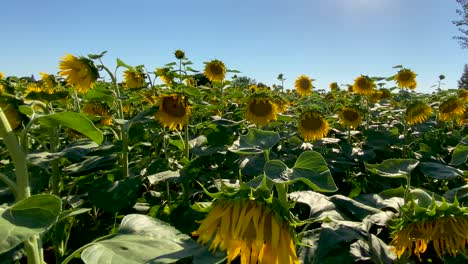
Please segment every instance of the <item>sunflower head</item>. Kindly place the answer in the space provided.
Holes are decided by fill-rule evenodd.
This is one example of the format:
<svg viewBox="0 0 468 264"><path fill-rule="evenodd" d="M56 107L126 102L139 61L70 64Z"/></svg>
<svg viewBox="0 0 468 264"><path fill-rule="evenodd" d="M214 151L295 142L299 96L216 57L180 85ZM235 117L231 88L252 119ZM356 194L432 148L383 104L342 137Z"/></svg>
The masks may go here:
<svg viewBox="0 0 468 264"><path fill-rule="evenodd" d="M21 124L27 119L24 114L20 112L18 107L23 103L19 100L15 98L2 96L4 97L0 97L0 111L3 111L9 123L11 128L14 130L20 127Z"/></svg>
<svg viewBox="0 0 468 264"><path fill-rule="evenodd" d="M462 89L461 88L458 92L458 96L460 99L461 100L465 103L468 103L468 90Z"/></svg>
<svg viewBox="0 0 468 264"><path fill-rule="evenodd" d="M267 203L253 200L243 199L232 200L222 199L215 201L212 208L204 220L201 221L198 229L191 234L198 237L197 241L202 244L211 243L209 247L213 252L218 249L227 251L227 263L231 263L235 259L240 256L240 263L273 263L296 264L300 263L296 253L293 237L290 232L288 222L283 220Z"/></svg>
<svg viewBox="0 0 468 264"><path fill-rule="evenodd" d="M329 87L331 91L335 91L339 89L339 87L337 83L338 82L333 82L331 83L330 83Z"/></svg>
<svg viewBox="0 0 468 264"><path fill-rule="evenodd" d="M432 108L427 104L421 101L417 101L408 105L406 111L406 120L409 125L414 125L419 124L427 120L432 113Z"/></svg>
<svg viewBox="0 0 468 264"><path fill-rule="evenodd" d="M187 101L186 96L179 94L169 94L160 96L157 103L160 109L155 113L155 118L165 127L167 127L172 130L181 129L188 122L191 115L191 107Z"/></svg>
<svg viewBox="0 0 468 264"><path fill-rule="evenodd" d="M174 77L170 69L166 67L167 68L157 68L155 72L157 77L158 76L161 79L166 86L170 86L172 84Z"/></svg>
<svg viewBox="0 0 468 264"><path fill-rule="evenodd" d="M412 90L416 88L417 83L416 82L416 74L412 71L409 69L404 68L399 71L394 77L394 79L399 87L402 88L408 88Z"/></svg>
<svg viewBox="0 0 468 264"><path fill-rule="evenodd" d="M146 86L145 79L145 74L139 70L128 70L124 71L124 83L125 81L124 87L132 89L141 88L145 87Z"/></svg>
<svg viewBox="0 0 468 264"><path fill-rule="evenodd" d="M204 75L211 81L220 81L224 80L226 72L226 68L223 62L219 60L213 60L209 62L205 62L205 64Z"/></svg>
<svg viewBox="0 0 468 264"><path fill-rule="evenodd" d="M47 87L49 89L54 90L57 85L57 82L54 76L43 72L40 72L41 79L43 86Z"/></svg>
<svg viewBox="0 0 468 264"><path fill-rule="evenodd" d="M263 126L267 124L272 120L277 120L278 107L272 97L267 93L254 93L248 99L245 111L245 116L247 120L259 126Z"/></svg>
<svg viewBox="0 0 468 264"><path fill-rule="evenodd" d="M381 99L383 92L380 90L374 90L370 96L369 95L369 100L374 103L376 103L381 100Z"/></svg>
<svg viewBox="0 0 468 264"><path fill-rule="evenodd" d="M357 94L367 95L371 95L372 94L374 90L375 84L373 80L367 76L364 76L362 75L356 78L352 87L353 91Z"/></svg>
<svg viewBox="0 0 468 264"><path fill-rule="evenodd" d="M197 80L195 78L191 77L189 79L188 77L185 81L187 86L196 87L197 85Z"/></svg>
<svg viewBox="0 0 468 264"><path fill-rule="evenodd" d="M382 92L380 96L380 100L383 100L388 99L392 97L391 91L387 89L383 88L385 89L380 89L381 93Z"/></svg>
<svg viewBox="0 0 468 264"><path fill-rule="evenodd" d="M5 76L3 72L0 72L0 79L3 79Z"/></svg>
<svg viewBox="0 0 468 264"><path fill-rule="evenodd" d="M313 87L312 83L312 79L305 75L302 75L298 77L295 82L295 88L298 94L303 97L311 94L312 92Z"/></svg>
<svg viewBox="0 0 468 264"><path fill-rule="evenodd" d="M104 125L108 126L112 124L112 120L110 108L105 104L100 102L95 102L91 101L85 103L82 108L82 112L86 114L95 116L100 118L100 122L103 126Z"/></svg>
<svg viewBox="0 0 468 264"><path fill-rule="evenodd" d="M312 141L325 137L329 129L329 125L327 121L321 113L315 110L309 110L304 112L303 112L299 118L298 123L298 130L304 139L304 141Z"/></svg>
<svg viewBox="0 0 468 264"><path fill-rule="evenodd" d="M340 124L347 128L351 128L356 129L362 122L362 113L356 109L344 107L345 108L340 109L338 113L338 116L340 120Z"/></svg>
<svg viewBox="0 0 468 264"><path fill-rule="evenodd" d="M97 69L92 60L88 59L84 57L77 57L67 54L58 65L60 70L59 75L65 77L67 84L74 86L77 92L85 93L94 86L94 84L99 77L98 69Z"/></svg>
<svg viewBox="0 0 468 264"><path fill-rule="evenodd" d="M442 121L447 121L453 118L456 118L463 115L465 110L464 102L460 99L456 97L451 97L446 100L440 104L439 109L439 119Z"/></svg>
<svg viewBox="0 0 468 264"><path fill-rule="evenodd" d="M47 86L45 82L34 82L28 84L25 91L25 95L26 97L31 93L39 93L43 92L47 94L51 94L54 93L54 87Z"/></svg>
<svg viewBox="0 0 468 264"><path fill-rule="evenodd" d="M185 52L181 50L177 49L174 53L174 56L177 57L175 58L180 60L185 58Z"/></svg>
<svg viewBox="0 0 468 264"><path fill-rule="evenodd" d="M467 125L468 123L468 107L466 107L465 110L464 114L456 118L456 123L460 126Z"/></svg>

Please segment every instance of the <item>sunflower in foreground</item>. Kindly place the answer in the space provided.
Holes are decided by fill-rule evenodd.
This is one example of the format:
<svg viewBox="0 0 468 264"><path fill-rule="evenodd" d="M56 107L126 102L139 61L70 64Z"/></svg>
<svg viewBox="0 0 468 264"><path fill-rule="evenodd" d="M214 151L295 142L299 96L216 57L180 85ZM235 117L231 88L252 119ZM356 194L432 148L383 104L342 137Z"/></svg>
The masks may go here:
<svg viewBox="0 0 468 264"><path fill-rule="evenodd" d="M155 117L164 127L168 127L170 130L181 129L188 121L191 115L191 107L188 103L184 95L176 94L172 94L168 95L164 95L160 96L157 103L160 109L155 113Z"/></svg>
<svg viewBox="0 0 468 264"><path fill-rule="evenodd" d="M456 118L463 115L465 110L465 108L464 104L460 99L455 97L451 97L446 100L440 104L439 109L439 119L442 121L447 121L451 119Z"/></svg>
<svg viewBox="0 0 468 264"><path fill-rule="evenodd" d="M357 94L366 95L372 95L372 94L374 91L375 84L373 80L367 76L365 76L361 75L354 80L354 83L352 87L353 92Z"/></svg>
<svg viewBox="0 0 468 264"><path fill-rule="evenodd" d="M223 62L219 60L213 60L209 62L205 62L205 64L204 75L211 81L220 81L224 80L226 72L226 68Z"/></svg>
<svg viewBox="0 0 468 264"><path fill-rule="evenodd" d="M298 94L303 97L311 94L312 92L313 87L312 83L312 79L305 75L302 75L298 77L295 82L295 88Z"/></svg>
<svg viewBox="0 0 468 264"><path fill-rule="evenodd" d="M85 93L92 88L99 76L98 71L94 64L91 60L84 57L77 57L67 54L60 63L59 66L60 71L59 74L61 76L65 76L67 84L74 86L77 92Z"/></svg>
<svg viewBox="0 0 468 264"><path fill-rule="evenodd" d="M399 71L394 77L394 79L399 87L402 88L409 88L409 89L413 90L415 89L417 85L416 80L416 74L412 71L410 69L406 69L404 68Z"/></svg>
<svg viewBox="0 0 468 264"><path fill-rule="evenodd" d="M421 123L427 120L432 113L432 109L430 106L425 103L420 101L415 101L417 102L412 103L407 106L406 113L406 120L409 125L416 125Z"/></svg>
<svg viewBox="0 0 468 264"><path fill-rule="evenodd" d="M340 120L340 124L347 128L351 128L356 129L362 122L362 115L360 111L350 108L345 108L347 107L343 108L338 112L338 116Z"/></svg>
<svg viewBox="0 0 468 264"><path fill-rule="evenodd" d="M304 139L304 141L311 141L319 139L323 137L327 134L329 128L329 124L322 114L317 111L313 110L309 110L301 114L299 118L298 125L298 130Z"/></svg>
<svg viewBox="0 0 468 264"><path fill-rule="evenodd" d="M414 199L401 207L402 213L401 217L393 220L393 225L389 226L393 229L390 245L394 247L393 249L399 258L406 253L410 256L414 254L421 260L421 254L430 249L434 250L438 257L441 258L446 254L453 256L464 250L468 241L468 221L467 208L460 207L457 200L451 205L444 200L441 202L435 202L433 197L432 203L428 206L420 206Z"/></svg>
<svg viewBox="0 0 468 264"><path fill-rule="evenodd" d="M276 120L277 118L278 108L276 104L272 98L266 94L262 93L256 94L251 95L247 103L245 111L245 116L247 120L253 123L258 126L263 126L267 124L272 120Z"/></svg>
<svg viewBox="0 0 468 264"><path fill-rule="evenodd" d="M23 103L19 100L15 98L9 97L0 97L0 111L3 111L10 125L10 126L13 130L19 127L24 120L24 115L20 112L18 106Z"/></svg>
<svg viewBox="0 0 468 264"><path fill-rule="evenodd" d="M142 72L138 70L126 70L124 73L124 77L125 87L130 89L141 88L146 86L145 79L145 74Z"/></svg>
<svg viewBox="0 0 468 264"><path fill-rule="evenodd" d="M202 244L206 244L211 241L209 248L214 252L218 249L227 251L227 263L230 263L240 255L240 264L254 264L258 263L271 264L301 264L296 253L294 241L290 233L288 222L283 220L265 203L247 199L231 200L216 200L213 207L199 227L199 228L191 234L198 237L197 241Z"/></svg>

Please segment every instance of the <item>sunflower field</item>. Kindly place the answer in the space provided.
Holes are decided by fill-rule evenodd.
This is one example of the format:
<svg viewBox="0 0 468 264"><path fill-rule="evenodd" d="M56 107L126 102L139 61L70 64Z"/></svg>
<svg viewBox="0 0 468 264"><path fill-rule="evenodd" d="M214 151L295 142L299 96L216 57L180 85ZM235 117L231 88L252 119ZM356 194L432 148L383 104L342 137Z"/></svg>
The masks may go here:
<svg viewBox="0 0 468 264"><path fill-rule="evenodd" d="M41 73L40 79L0 75L0 263L84 263L88 264L153 263L265 263L466 263L468 259L468 166L468 90L439 89L431 94L419 93L417 87L417 73L400 65L394 66L394 76L358 76L348 84L330 83L329 92L314 87L311 76L298 75L292 88L285 89L282 84L269 87L242 76L219 60L206 61L203 69L195 69L183 50L175 50L174 61L150 71L142 65L132 66L119 59L111 66L103 64L104 53L85 56L66 55L58 62L58 75ZM284 78L281 73L277 79L283 84Z"/></svg>

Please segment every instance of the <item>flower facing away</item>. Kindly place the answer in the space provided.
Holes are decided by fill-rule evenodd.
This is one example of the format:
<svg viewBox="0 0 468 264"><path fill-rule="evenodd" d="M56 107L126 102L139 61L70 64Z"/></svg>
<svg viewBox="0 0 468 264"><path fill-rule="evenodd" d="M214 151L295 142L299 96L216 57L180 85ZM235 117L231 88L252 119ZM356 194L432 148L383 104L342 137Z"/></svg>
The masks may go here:
<svg viewBox="0 0 468 264"><path fill-rule="evenodd" d="M197 85L197 81L196 79L191 77L192 78L187 78L185 81L187 86L196 87Z"/></svg>
<svg viewBox="0 0 468 264"><path fill-rule="evenodd" d="M329 124L322 114L314 110L310 110L301 114L298 123L298 130L304 139L304 141L311 141L319 139L323 137L327 134L329 128Z"/></svg>
<svg viewBox="0 0 468 264"><path fill-rule="evenodd" d="M414 125L419 124L427 120L428 118L432 113L432 108L428 105L426 103L419 101L417 101L407 106L406 113L406 120L409 125Z"/></svg>
<svg viewBox="0 0 468 264"><path fill-rule="evenodd" d="M295 82L295 88L298 94L303 97L311 94L313 88L312 81L309 77L305 75L302 75L298 77Z"/></svg>
<svg viewBox="0 0 468 264"><path fill-rule="evenodd" d="M18 100L14 98L4 97L0 97L0 108L3 112L7 119L10 125L10 126L13 130L19 127L23 121L24 118L23 118L21 113L18 108L19 102Z"/></svg>
<svg viewBox="0 0 468 264"><path fill-rule="evenodd" d="M219 60L213 60L209 62L205 62L205 64L204 75L211 81L222 81L225 77L226 72L226 68L223 62Z"/></svg>
<svg viewBox="0 0 468 264"><path fill-rule="evenodd" d="M87 58L81 57L77 57L67 54L60 63L59 66L60 71L58 75L66 77L67 84L74 86L77 92L84 93L91 89L99 76L98 71L93 62Z"/></svg>
<svg viewBox="0 0 468 264"><path fill-rule="evenodd" d="M464 114L465 108L464 104L460 99L455 97L451 97L440 104L439 109L439 119L442 121L446 121L463 115Z"/></svg>
<svg viewBox="0 0 468 264"><path fill-rule="evenodd" d="M329 87L331 91L335 91L338 90L339 87L337 83L335 82L331 82L333 83L330 83Z"/></svg>
<svg viewBox="0 0 468 264"><path fill-rule="evenodd" d="M179 49L175 51L174 54L176 58L180 60L184 58L185 58L185 52L181 50L180 51Z"/></svg>
<svg viewBox="0 0 468 264"><path fill-rule="evenodd" d="M230 263L240 255L240 264L254 264L258 263L271 264L299 264L300 262L296 254L295 245L293 240L289 231L289 224L285 221L280 220L276 213L265 204L260 202L249 200L238 200L234 201L218 200L205 219L201 221L201 224L198 229L191 234L198 237L198 242L202 244L206 244L211 241L209 248L213 252L218 249L227 251L227 263Z"/></svg>
<svg viewBox="0 0 468 264"><path fill-rule="evenodd" d="M367 95L371 95L373 93L375 85L373 81L369 77L361 75L355 79L354 84L352 87L353 91L357 94Z"/></svg>
<svg viewBox="0 0 468 264"><path fill-rule="evenodd" d="M431 243L436 253L440 257L447 253L454 256L459 252L463 250L468 242L468 216L446 216L435 220L421 221L417 221L403 226L400 230L396 230L392 236L393 238L390 244L394 246L394 250L398 257L401 257L406 251L410 257L413 253L418 257L427 250L429 244Z"/></svg>
<svg viewBox="0 0 468 264"><path fill-rule="evenodd" d="M53 75L48 74L43 72L40 72L41 77L42 85L48 88L49 89L54 90L57 84L57 83Z"/></svg>
<svg viewBox="0 0 468 264"><path fill-rule="evenodd" d="M139 88L146 86L145 81L145 76L143 72L136 70L126 70L124 73L124 77L125 87L132 89Z"/></svg>
<svg viewBox="0 0 468 264"><path fill-rule="evenodd" d="M156 70L156 74L163 82L166 86L171 86L169 85L173 82L174 76L173 76L168 68L157 68Z"/></svg>
<svg viewBox="0 0 468 264"><path fill-rule="evenodd" d="M164 95L159 98L157 103L160 109L155 113L155 118L165 127L169 127L170 130L181 129L187 123L191 115L191 107L186 100L185 96L177 94L173 94L169 95Z"/></svg>
<svg viewBox="0 0 468 264"><path fill-rule="evenodd" d="M354 109L350 108L343 108L338 112L338 116L340 120L340 124L347 128L353 128L355 129L361 124L362 120L362 114L358 111Z"/></svg>
<svg viewBox="0 0 468 264"><path fill-rule="evenodd" d="M260 95L253 95L249 100L246 107L245 112L245 116L247 120L259 126L263 126L267 124L272 120L276 120L277 118L278 108L276 104L273 99L266 95Z"/></svg>
<svg viewBox="0 0 468 264"><path fill-rule="evenodd" d="M408 88L412 90L416 88L417 85L416 80L416 74L412 71L409 69L401 69L394 77L394 78L397 83L398 87L403 88Z"/></svg>
<svg viewBox="0 0 468 264"><path fill-rule="evenodd" d="M110 111L110 109L107 105L97 102L87 102L82 108L83 113L90 115L98 116L101 117L100 123L106 126L110 126L112 123L112 119Z"/></svg>

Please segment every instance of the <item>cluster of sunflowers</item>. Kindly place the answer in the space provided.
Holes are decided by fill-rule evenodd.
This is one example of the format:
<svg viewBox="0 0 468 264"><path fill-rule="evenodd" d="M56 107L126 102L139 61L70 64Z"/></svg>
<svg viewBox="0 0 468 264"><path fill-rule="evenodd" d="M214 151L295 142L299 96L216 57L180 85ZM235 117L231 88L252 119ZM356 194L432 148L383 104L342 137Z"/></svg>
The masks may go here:
<svg viewBox="0 0 468 264"><path fill-rule="evenodd" d="M160 124L162 129L174 132L185 131L184 145L187 159L190 147L188 139L192 119L203 120L207 117L197 116L197 109L210 106L212 111L211 119L231 118L238 122L244 122L248 128L256 127L266 129L274 122L295 123L296 133L305 141L315 142L329 135L333 121L345 129L350 140L351 130L363 129L362 124L368 128L372 114L371 105L400 103L405 106L401 118L405 129L426 122L436 110L437 121L462 126L468 124L468 91L461 91L445 97L440 103L430 104L427 98L419 99L414 92L417 86L416 75L412 70L403 67L385 81L394 81L400 90L400 102L394 102L392 89L378 88L377 82L384 79L362 75L357 77L347 90L341 90L337 82L330 83L328 94L314 93L313 79L301 74L295 81L293 90L273 89L252 84L238 86L235 79L227 81L226 74L231 72L220 59L206 62L202 76L188 73L194 71L182 50L176 50L174 55L178 61L148 73L143 66L132 67L117 59L118 68L124 68L122 82L118 82L116 76L100 61L103 54L78 57L68 54L59 62L59 76L42 73L39 81L31 80L21 87L13 87L0 72L0 107L7 117L13 129L20 128L24 117L18 108L24 101L32 101L33 108L46 114L54 109L48 105L53 102L72 98L74 111L84 113L98 124L110 130L122 141L126 140L123 121L149 109L154 119ZM228 264L239 258L241 263L301 263L295 249L298 242L293 226L298 223L288 210L295 206L285 196L275 197L279 193L270 188L259 191L242 183L235 192L223 190L216 195L207 194L215 200L203 212L208 214L192 234L200 244L208 244L211 251L226 251ZM455 255L464 250L468 239L468 211L456 201L452 204L433 201L428 204L417 204L418 198L405 200L398 217L391 224L393 250L398 257L415 254L419 259L431 244L439 258L445 254ZM111 84L100 80L100 71L105 71L111 80ZM120 134L113 131L116 126ZM158 77L162 84L156 84ZM104 100L110 96L112 100Z"/></svg>

